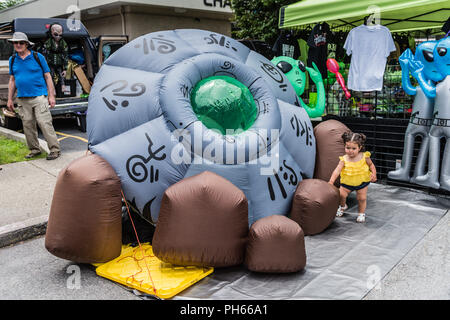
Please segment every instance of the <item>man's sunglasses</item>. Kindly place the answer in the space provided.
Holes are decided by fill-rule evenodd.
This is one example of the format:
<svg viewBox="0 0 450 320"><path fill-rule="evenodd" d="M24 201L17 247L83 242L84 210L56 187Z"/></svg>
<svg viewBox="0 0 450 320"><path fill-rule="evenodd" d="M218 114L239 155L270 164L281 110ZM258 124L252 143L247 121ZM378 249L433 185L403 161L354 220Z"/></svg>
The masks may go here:
<svg viewBox="0 0 450 320"><path fill-rule="evenodd" d="M16 41L18 42L14 42L14 44L17 44L24 45L28 43L25 41Z"/></svg>

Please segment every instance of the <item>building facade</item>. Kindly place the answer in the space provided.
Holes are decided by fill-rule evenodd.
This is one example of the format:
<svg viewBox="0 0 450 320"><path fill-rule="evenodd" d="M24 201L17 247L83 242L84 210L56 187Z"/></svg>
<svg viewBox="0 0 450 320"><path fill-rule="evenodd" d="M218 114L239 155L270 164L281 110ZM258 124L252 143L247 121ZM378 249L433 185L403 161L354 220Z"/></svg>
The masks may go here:
<svg viewBox="0 0 450 320"><path fill-rule="evenodd" d="M232 13L230 0L139 0L125 1L89 0L30 0L21 5L4 10L0 12L0 22L9 22L16 18L65 18L81 20L93 37L101 35L128 35L129 41L141 35L156 31L186 28L203 29L231 36L231 23Z"/></svg>

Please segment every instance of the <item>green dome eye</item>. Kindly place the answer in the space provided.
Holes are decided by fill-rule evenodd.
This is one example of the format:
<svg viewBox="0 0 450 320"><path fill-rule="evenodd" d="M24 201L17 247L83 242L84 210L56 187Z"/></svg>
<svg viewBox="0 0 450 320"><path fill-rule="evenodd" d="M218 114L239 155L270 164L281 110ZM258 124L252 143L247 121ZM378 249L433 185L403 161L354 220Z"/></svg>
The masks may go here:
<svg viewBox="0 0 450 320"><path fill-rule="evenodd" d="M198 82L194 88L191 95L191 105L199 120L209 129L216 129L225 135L227 129L246 131L253 124L257 117L258 109L252 95L247 87L236 79L226 76L212 76L204 79Z"/></svg>

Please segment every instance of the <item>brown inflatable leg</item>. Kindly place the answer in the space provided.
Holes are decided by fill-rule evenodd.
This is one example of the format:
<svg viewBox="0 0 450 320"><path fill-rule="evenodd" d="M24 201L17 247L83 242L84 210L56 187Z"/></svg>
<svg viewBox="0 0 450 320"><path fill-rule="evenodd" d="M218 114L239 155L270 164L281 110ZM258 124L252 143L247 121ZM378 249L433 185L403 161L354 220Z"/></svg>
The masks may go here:
<svg viewBox="0 0 450 320"><path fill-rule="evenodd" d="M251 226L248 240L245 260L245 264L249 270L256 272L275 273L283 273L296 272L302 270L306 264L306 256L304 238L304 234L300 226L294 221L284 216L278 215L273 215L261 219L257 221Z"/></svg>
<svg viewBox="0 0 450 320"><path fill-rule="evenodd" d="M345 155L344 147L344 143L342 139L342 134L350 130L346 125L336 120L329 120L319 123L314 129L314 135L316 139L316 160L315 165L314 178L323 180L328 182L334 170L339 162L339 156ZM335 184L339 188L339 180L338 178Z"/></svg>
<svg viewBox="0 0 450 320"><path fill-rule="evenodd" d="M121 228L122 210L121 183L113 168L104 159L97 155L87 155L73 161L59 173L54 192L46 233L45 246L49 252L58 257L79 263L100 263L109 261L119 256L121 252L122 240Z"/></svg>
<svg viewBox="0 0 450 320"><path fill-rule="evenodd" d="M298 223L301 227L306 235L312 235L317 234L325 230L334 220L339 205L340 197L339 190L334 186L322 180L316 179L307 179L300 182L297 187L293 200L290 216L290 218Z"/></svg>
<svg viewBox="0 0 450 320"><path fill-rule="evenodd" d="M248 205L247 200L243 192L226 179L214 173L206 171L202 173L182 180L168 188L164 194L152 244L155 255L161 260L172 264L217 267L224 267L242 264L244 259L246 239L248 234Z"/></svg>

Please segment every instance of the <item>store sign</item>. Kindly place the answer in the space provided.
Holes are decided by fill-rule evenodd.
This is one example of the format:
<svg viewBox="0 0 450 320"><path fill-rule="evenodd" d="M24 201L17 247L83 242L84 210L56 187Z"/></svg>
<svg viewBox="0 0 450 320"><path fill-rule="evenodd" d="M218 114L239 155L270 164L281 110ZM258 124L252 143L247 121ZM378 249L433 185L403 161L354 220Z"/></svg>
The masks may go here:
<svg viewBox="0 0 450 320"><path fill-rule="evenodd" d="M208 7L218 7L223 8L227 7L231 8L231 1L229 0L203 0L204 5Z"/></svg>

